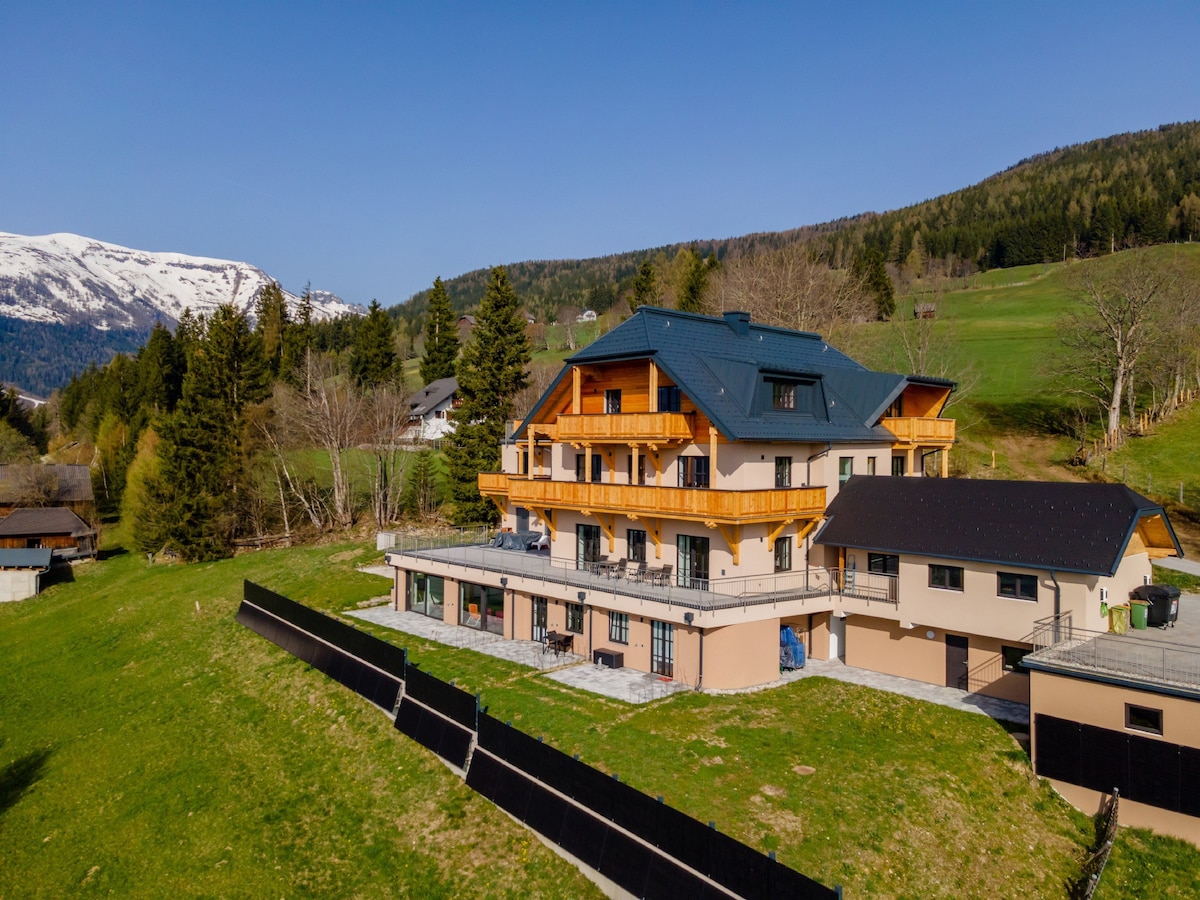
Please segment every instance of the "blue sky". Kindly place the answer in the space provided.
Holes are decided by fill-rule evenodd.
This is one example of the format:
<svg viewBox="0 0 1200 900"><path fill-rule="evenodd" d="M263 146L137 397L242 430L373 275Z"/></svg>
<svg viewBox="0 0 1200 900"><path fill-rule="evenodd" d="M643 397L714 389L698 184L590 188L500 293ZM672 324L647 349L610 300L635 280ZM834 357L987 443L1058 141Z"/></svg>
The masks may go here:
<svg viewBox="0 0 1200 900"><path fill-rule="evenodd" d="M675 242L795 227L868 210L895 208L971 184L1034 153L1110 134L1200 118L1200 3L882 3L266 3L5 3L0 12L0 230L28 234L68 231L134 247L250 261L298 292L307 282L356 302L398 303L432 282L482 266L528 259L594 256Z"/></svg>

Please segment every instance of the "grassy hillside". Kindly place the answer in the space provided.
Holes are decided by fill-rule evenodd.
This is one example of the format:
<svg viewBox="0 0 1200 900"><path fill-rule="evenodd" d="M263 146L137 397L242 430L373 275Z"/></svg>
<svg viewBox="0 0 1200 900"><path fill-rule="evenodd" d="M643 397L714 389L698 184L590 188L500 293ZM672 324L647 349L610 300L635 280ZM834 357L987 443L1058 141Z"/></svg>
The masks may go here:
<svg viewBox="0 0 1200 900"><path fill-rule="evenodd" d="M397 734L381 712L232 621L246 576L315 606L346 609L384 590L387 582L353 571L354 564L375 557L362 544L264 552L208 565L151 568L131 553L75 569L76 581L51 587L38 599L0 606L0 896L118 895L451 897L598 896L528 833L469 790L427 752ZM1031 775L1025 752L991 719L815 678L783 689L736 696L685 695L639 707L569 689L505 661L393 635L426 670L480 692L491 712L674 804L825 882L845 885L848 897L1060 896L1090 838L1090 824ZM1157 896L1194 896L1200 854L1186 844L1125 831L1107 880L1115 897L1153 883Z"/></svg>

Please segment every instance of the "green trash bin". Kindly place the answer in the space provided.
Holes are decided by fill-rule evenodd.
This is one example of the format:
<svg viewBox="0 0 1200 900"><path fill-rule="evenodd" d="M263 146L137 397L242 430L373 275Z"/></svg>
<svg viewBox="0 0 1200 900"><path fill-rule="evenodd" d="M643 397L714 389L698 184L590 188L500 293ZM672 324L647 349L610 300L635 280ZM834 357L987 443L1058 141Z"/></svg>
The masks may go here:
<svg viewBox="0 0 1200 900"><path fill-rule="evenodd" d="M1134 599L1130 601L1130 619L1133 630L1142 630L1147 629L1148 617L1150 602Z"/></svg>

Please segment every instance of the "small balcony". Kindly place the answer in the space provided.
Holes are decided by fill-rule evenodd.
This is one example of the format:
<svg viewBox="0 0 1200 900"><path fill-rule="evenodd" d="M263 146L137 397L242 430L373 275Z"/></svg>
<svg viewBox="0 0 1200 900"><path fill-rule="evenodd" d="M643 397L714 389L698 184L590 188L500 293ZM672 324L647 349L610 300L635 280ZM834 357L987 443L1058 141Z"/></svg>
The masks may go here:
<svg viewBox="0 0 1200 900"><path fill-rule="evenodd" d="M825 487L817 487L735 491L602 483L550 481L496 473L479 473L478 480L480 492L489 496L505 496L512 504L539 509L564 509L732 524L742 524L816 517L823 514L825 507Z"/></svg>
<svg viewBox="0 0 1200 900"><path fill-rule="evenodd" d="M695 415L675 412L648 412L593 415L560 415L557 419L557 441L576 443L634 442L645 443L691 442L695 440Z"/></svg>
<svg viewBox="0 0 1200 900"><path fill-rule="evenodd" d="M880 423L896 437L897 443L905 445L934 446L948 446L954 444L956 420L947 418L917 417L884 417Z"/></svg>

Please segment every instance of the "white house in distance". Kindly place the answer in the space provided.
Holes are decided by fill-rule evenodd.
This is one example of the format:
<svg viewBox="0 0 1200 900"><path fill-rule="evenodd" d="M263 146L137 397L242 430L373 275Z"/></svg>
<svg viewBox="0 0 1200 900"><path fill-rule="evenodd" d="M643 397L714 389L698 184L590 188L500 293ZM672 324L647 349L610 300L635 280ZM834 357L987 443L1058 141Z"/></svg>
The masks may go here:
<svg viewBox="0 0 1200 900"><path fill-rule="evenodd" d="M454 430L454 424L449 415L460 403L456 378L450 377L435 381L419 390L408 398L409 414L409 424L404 436L406 440L414 442L425 442L441 440Z"/></svg>

